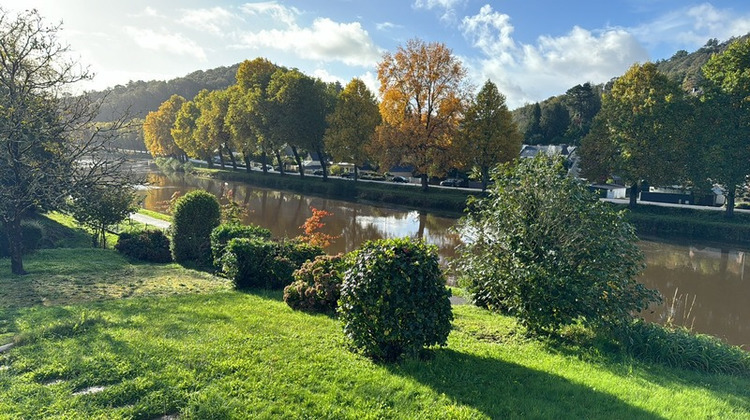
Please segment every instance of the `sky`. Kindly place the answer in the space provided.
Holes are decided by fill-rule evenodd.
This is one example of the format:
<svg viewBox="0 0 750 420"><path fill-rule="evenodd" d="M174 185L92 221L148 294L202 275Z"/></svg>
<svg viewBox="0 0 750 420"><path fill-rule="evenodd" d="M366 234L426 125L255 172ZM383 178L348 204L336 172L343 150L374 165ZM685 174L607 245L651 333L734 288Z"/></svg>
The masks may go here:
<svg viewBox="0 0 750 420"><path fill-rule="evenodd" d="M707 1L677 0L497 0L313 0L267 1L147 0L111 1L89 0L3 0L0 7L12 13L35 7L47 23L63 23L59 38L70 46L76 58L96 75L84 88L98 90L138 80L169 80L195 71L230 65L262 56L279 65L296 69L326 81L339 81L344 85L355 77L361 78L377 95L377 65L385 52L394 52L411 39L444 43L467 69L469 81L477 90L489 79L503 92L511 109L564 93L571 87L587 82L602 83L622 74L635 63L668 59L678 50L695 51L713 37L720 41L750 33L750 2L746 0Z"/></svg>

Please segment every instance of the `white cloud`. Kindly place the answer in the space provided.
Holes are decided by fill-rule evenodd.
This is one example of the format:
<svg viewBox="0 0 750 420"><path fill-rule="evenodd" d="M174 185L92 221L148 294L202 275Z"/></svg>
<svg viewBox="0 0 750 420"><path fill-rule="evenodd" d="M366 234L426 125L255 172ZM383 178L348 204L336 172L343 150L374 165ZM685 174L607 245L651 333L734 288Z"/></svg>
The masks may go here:
<svg viewBox="0 0 750 420"><path fill-rule="evenodd" d="M247 3L241 6L241 10L247 14L253 16L259 16L263 15L271 17L274 21L282 23L288 26L295 26L297 16L300 15L300 11L296 8L283 6L274 1L267 1L269 2Z"/></svg>
<svg viewBox="0 0 750 420"><path fill-rule="evenodd" d="M391 22L384 22L380 23L376 23L376 29L379 31L389 31L389 30L402 27L401 25L397 25Z"/></svg>
<svg viewBox="0 0 750 420"><path fill-rule="evenodd" d="M208 32L216 35L220 35L224 34L233 21L237 19L232 13L225 9L220 7L215 7L210 9L194 9L182 11L183 15L178 22L191 28Z"/></svg>
<svg viewBox="0 0 750 420"><path fill-rule="evenodd" d="M693 50L705 44L708 39L715 38L721 41L750 32L750 14L740 15L729 9L718 9L709 3L705 3L700 5L684 8L668 13L651 22L629 29L639 40L653 48L662 44L673 50L682 49Z"/></svg>
<svg viewBox="0 0 750 420"><path fill-rule="evenodd" d="M201 61L206 61L206 56L205 51L195 42L181 34L169 32L163 29L158 32L150 29L137 28L130 26L126 26L125 31L133 40L136 44L145 49L176 55L191 56Z"/></svg>
<svg viewBox="0 0 750 420"><path fill-rule="evenodd" d="M463 3L464 0L415 0L414 5L415 8L422 8L431 10L437 8L448 9L452 9L459 4Z"/></svg>
<svg viewBox="0 0 750 420"><path fill-rule="evenodd" d="M247 48L260 49L275 49L293 53L299 57L305 59L328 61L339 61L348 65L369 67L374 65L381 57L381 53L368 34L358 22L348 23L338 23L326 18L319 18L314 21L311 27L307 28L300 27L295 24L285 29L278 29L264 30L253 33L248 33L242 36L242 46Z"/></svg>
<svg viewBox="0 0 750 420"><path fill-rule="evenodd" d="M622 29L611 29L594 32L576 26L568 33L560 37L540 36L534 44L517 43L512 37L513 29L508 15L493 11L491 6L485 5L476 16L468 16L463 19L461 29L464 35L483 55L480 59L467 62L477 83L491 78L506 96L511 107L521 106L525 103L538 101L565 91L574 85L587 82L602 83L624 72L635 62L648 60L648 53L632 35Z"/></svg>
<svg viewBox="0 0 750 420"><path fill-rule="evenodd" d="M428 9L426 10L442 9L443 13L441 20L449 22L454 20L456 12L455 10L458 5L465 3L465 0L415 0L413 6L416 9Z"/></svg>

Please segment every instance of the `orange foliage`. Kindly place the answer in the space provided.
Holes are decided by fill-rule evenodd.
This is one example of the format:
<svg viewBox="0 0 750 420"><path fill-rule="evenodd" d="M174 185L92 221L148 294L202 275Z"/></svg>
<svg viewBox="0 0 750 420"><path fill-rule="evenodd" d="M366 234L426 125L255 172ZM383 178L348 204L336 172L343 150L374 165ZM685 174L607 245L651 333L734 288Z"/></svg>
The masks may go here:
<svg viewBox="0 0 750 420"><path fill-rule="evenodd" d="M312 214L300 228L303 230L303 234L296 238L315 246L320 246L322 249L328 247L334 240L339 238L341 235L330 235L320 231L326 224L321 220L325 217L334 215L333 213L311 207Z"/></svg>

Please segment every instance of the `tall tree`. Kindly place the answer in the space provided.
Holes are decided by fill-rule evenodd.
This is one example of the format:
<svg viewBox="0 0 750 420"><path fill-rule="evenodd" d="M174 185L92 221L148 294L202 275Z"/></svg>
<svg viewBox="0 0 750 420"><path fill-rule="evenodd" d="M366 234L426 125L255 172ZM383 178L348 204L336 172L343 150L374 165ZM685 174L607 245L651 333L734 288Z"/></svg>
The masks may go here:
<svg viewBox="0 0 750 420"><path fill-rule="evenodd" d="M641 180L648 180L651 185L662 185L681 182L686 178L686 158L688 130L689 126L686 122L692 119L689 104L685 99L685 95L678 84L659 72L653 63L636 64L614 83L610 93L603 96L602 110L611 136L619 153L617 160L616 172L631 184L630 205L635 206L638 193L638 185Z"/></svg>
<svg viewBox="0 0 750 420"><path fill-rule="evenodd" d="M79 81L91 79L91 75L76 62L69 59L69 47L58 40L59 26L48 26L35 9L13 15L0 7L0 219L6 230L10 246L11 269L14 274L24 274L21 220L37 208L50 209L59 207L69 195L101 185L121 185L128 182L119 173L125 158L112 158L111 141L123 124L124 118L105 126L93 124L101 104L86 95L68 96L70 86ZM85 158L87 165L79 164Z"/></svg>
<svg viewBox="0 0 750 420"><path fill-rule="evenodd" d="M428 43L414 38L394 53L386 53L378 66L381 102L380 107L383 123L378 127L375 148L382 163L389 166L399 163L413 165L415 170L420 174L423 190L428 190L428 176L444 174L452 157L450 153L452 144L469 91L465 81L466 71L462 64L443 43Z"/></svg>
<svg viewBox="0 0 750 420"><path fill-rule="evenodd" d="M521 148L522 137L505 102L505 96L500 93L495 84L488 80L467 109L460 133L457 139L457 149L468 164L479 169L482 181L482 191L486 190L490 177L490 169L500 163L508 162L516 158Z"/></svg>
<svg viewBox="0 0 750 420"><path fill-rule="evenodd" d="M703 67L703 73L705 77L705 96L702 105L703 115L708 117L702 126L702 145L707 158L703 167L708 178L723 185L727 196L726 215L729 219L733 216L736 193L739 187L745 184L750 160L750 85L750 39L731 44L725 52L713 56Z"/></svg>
<svg viewBox="0 0 750 420"><path fill-rule="evenodd" d="M538 102L533 105L530 119L529 123L524 133L524 141L529 144L539 144L542 140L543 134L541 126L541 118L542 112L540 104Z"/></svg>
<svg viewBox="0 0 750 420"><path fill-rule="evenodd" d="M316 153L320 160L325 181L327 177L326 156L323 139L326 127L326 118L329 103L325 84L302 73L297 70L292 70L275 74L268 88L268 95L271 99L276 110L275 131L280 141L291 147L299 168L300 176L304 176L304 170L299 153L300 149Z"/></svg>
<svg viewBox="0 0 750 420"><path fill-rule="evenodd" d="M257 58L251 61L247 60L240 64L236 76L237 82L233 90L226 121L235 143L243 153L249 171L249 156L256 150L260 150L263 172L267 173L267 156L271 149L271 132L268 128L270 115L265 112L271 110L267 104L268 100L267 91L273 74L281 68L264 58Z"/></svg>
<svg viewBox="0 0 750 420"><path fill-rule="evenodd" d="M175 157L182 161L185 159L185 153L175 142L170 131L174 125L177 115L182 106L186 102L185 98L178 95L172 95L168 100L161 104L157 111L153 111L148 113L143 124L143 133L145 145L152 156Z"/></svg>
<svg viewBox="0 0 750 420"><path fill-rule="evenodd" d="M326 130L324 140L327 148L334 159L355 164L354 179L356 182L358 175L357 166L362 166L369 161L368 151L377 127L381 122L381 118L377 101L374 96L361 79L353 78L339 95L334 111L327 118L328 126Z"/></svg>
<svg viewBox="0 0 750 420"><path fill-rule="evenodd" d="M191 101L185 102L182 106L176 117L174 126L171 133L177 145L185 151L189 157L205 160L209 167L213 167L213 158L214 152L219 146L208 134L208 125L201 120L202 115L201 110L207 107L206 103L209 99L209 91L203 90Z"/></svg>
<svg viewBox="0 0 750 420"><path fill-rule="evenodd" d="M208 93L205 101L200 101L198 105L200 112L200 116L196 122L198 131L207 145L216 145L222 169L225 165L224 155L228 156L235 171L237 167L231 143L232 137L229 128L225 123L229 104L230 97L227 90L215 90Z"/></svg>
<svg viewBox="0 0 750 420"><path fill-rule="evenodd" d="M580 144L582 138L586 136L590 129L594 118L597 114L601 107L601 96L596 88L587 82L582 85L577 85L567 91L564 98L564 102L568 109L570 117L570 124L567 130L566 137L574 144Z"/></svg>
<svg viewBox="0 0 750 420"><path fill-rule="evenodd" d="M612 176L615 170L618 156L617 147L612 138L603 114L598 114L593 120L590 130L582 140L578 151L581 161L581 175L590 181L603 183Z"/></svg>
<svg viewBox="0 0 750 420"><path fill-rule="evenodd" d="M563 104L561 99L556 98L547 102L545 107L543 108L540 123L542 134L541 144L559 144L567 142L566 134L571 121L568 110Z"/></svg>

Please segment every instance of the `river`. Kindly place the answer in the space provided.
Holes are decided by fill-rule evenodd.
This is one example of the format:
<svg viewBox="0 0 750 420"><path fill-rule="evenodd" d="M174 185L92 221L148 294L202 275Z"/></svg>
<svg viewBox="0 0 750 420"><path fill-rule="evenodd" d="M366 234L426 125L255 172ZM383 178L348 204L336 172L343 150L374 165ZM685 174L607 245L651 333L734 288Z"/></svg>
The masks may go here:
<svg viewBox="0 0 750 420"><path fill-rule="evenodd" d="M143 199L143 207L159 211L175 192L185 193L194 189L203 189L220 196L228 192L248 210L243 221L267 228L277 237L295 237L301 233L300 227L311 214L311 207L331 212L332 216L325 218L324 232L338 237L328 249L329 253L347 252L356 249L363 241L406 236L423 238L427 243L437 245L442 262L448 261L456 255L456 248L461 242L458 235L450 230L457 219L418 211L306 196L296 193L275 191L236 183L175 175L169 176L150 173L149 180L150 187ZM750 351L750 273L748 255L750 251L730 245L690 243L673 243L657 240L642 240L639 244L645 255L647 267L639 280L651 288L659 290L664 298L664 304L650 308L643 315L647 320L660 323L670 322L688 327L696 332L714 335Z"/></svg>

